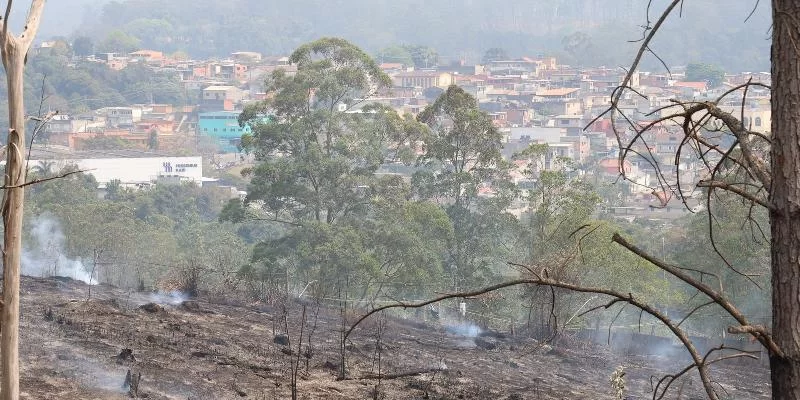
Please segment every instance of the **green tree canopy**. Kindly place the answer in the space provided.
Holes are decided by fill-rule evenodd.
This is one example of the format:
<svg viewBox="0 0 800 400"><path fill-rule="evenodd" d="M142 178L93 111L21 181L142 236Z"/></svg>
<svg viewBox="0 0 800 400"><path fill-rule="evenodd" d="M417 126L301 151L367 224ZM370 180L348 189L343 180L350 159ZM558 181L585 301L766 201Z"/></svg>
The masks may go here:
<svg viewBox="0 0 800 400"><path fill-rule="evenodd" d="M454 235L448 246L448 271L452 276L452 282L458 287L485 283L500 267L509 238L507 233L515 230L516 219L505 211L516 193L514 188L507 180L507 165L500 152L502 145L502 136L486 113L479 110L476 99L457 86L450 86L435 102L424 109L417 117L430 128L423 132L421 139L423 153L416 162L423 168L414 173L412 180L417 196L424 199L437 199L445 204L454 227Z"/></svg>
<svg viewBox="0 0 800 400"><path fill-rule="evenodd" d="M240 123L253 125L253 135L242 139L246 149L255 153L260 163L251 171L252 177L247 202L262 201L266 210L273 214L302 220L309 218L330 223L338 217L354 212L360 207L368 191L358 188L368 188L374 179L374 173L383 161L388 138L380 132L364 129L364 125L391 115L388 111L362 114L347 113L342 110L367 97L377 88L387 86L390 80L368 56L355 46L343 40L328 38L299 47L291 56L291 61L299 66L297 73L290 77L282 70L275 71L265 83L270 99L247 107L240 117ZM264 122L264 115L270 115L270 121Z"/></svg>
<svg viewBox="0 0 800 400"><path fill-rule="evenodd" d="M175 31L174 27L168 20L157 18L138 18L129 22L122 27L122 31L132 38L142 38L139 43L139 46L143 46L152 47L160 49L170 41L174 37Z"/></svg>
<svg viewBox="0 0 800 400"><path fill-rule="evenodd" d="M128 34L121 30L113 30L107 34L103 40L97 46L101 52L110 52L126 54L133 51L138 50L141 45L141 40L134 36Z"/></svg>
<svg viewBox="0 0 800 400"><path fill-rule="evenodd" d="M85 57L93 54L95 45L93 40L89 37L85 36L79 36L74 39L72 45L73 50L75 55Z"/></svg>
<svg viewBox="0 0 800 400"><path fill-rule="evenodd" d="M457 207L468 206L468 201L476 196L480 185L501 175L505 167L501 153L502 143L502 136L487 114L479 110L476 99L459 87L454 85L448 88L435 102L424 109L418 116L418 120L426 124L430 127L422 138L423 153L418 162L429 167L441 166L441 171L433 176L431 183L439 188L439 193L453 199Z"/></svg>
<svg viewBox="0 0 800 400"><path fill-rule="evenodd" d="M434 48L420 45L405 45L403 47L410 55L416 68L432 68L437 66L439 57L438 53Z"/></svg>
<svg viewBox="0 0 800 400"><path fill-rule="evenodd" d="M269 280L274 287L289 288L291 282L319 282L314 292L332 290L330 284L361 299L376 298L392 288L404 288L397 280L421 279L441 265L440 248L449 235L448 221L441 211L408 202L408 185L397 176L375 174L384 163L397 160L412 161L409 149L426 128L412 118L400 116L390 108L368 102L375 90L389 85L389 79L364 52L344 40L325 38L299 47L289 58L299 67L292 77L277 69L266 81L269 100L246 107L239 122L253 126L253 135L243 137L244 147L256 155L259 164L249 172L251 179L245 205L232 201L225 206L222 218L244 222L255 212L260 219L279 221L290 227L284 234L257 245L251 263L241 271L248 279ZM433 227L426 227L425 222L436 222Z"/></svg>
<svg viewBox="0 0 800 400"><path fill-rule="evenodd" d="M388 63L400 63L407 67L415 66L415 63L411 53L406 47L394 45L394 46L385 47L377 52L376 58L379 62Z"/></svg>
<svg viewBox="0 0 800 400"><path fill-rule="evenodd" d="M711 87L716 87L722 84L724 79L725 74L725 70L716 65L704 63L689 63L686 69L686 81L693 81L708 82Z"/></svg>

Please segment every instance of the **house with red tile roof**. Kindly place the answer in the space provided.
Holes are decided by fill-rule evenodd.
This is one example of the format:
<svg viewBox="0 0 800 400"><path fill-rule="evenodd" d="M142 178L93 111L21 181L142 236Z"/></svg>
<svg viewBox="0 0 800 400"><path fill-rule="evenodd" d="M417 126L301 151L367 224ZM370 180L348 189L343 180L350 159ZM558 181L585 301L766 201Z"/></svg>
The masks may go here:
<svg viewBox="0 0 800 400"><path fill-rule="evenodd" d="M708 91L708 82L684 81L679 81L672 84L672 87L679 89L681 95L689 97L694 97L702 95Z"/></svg>

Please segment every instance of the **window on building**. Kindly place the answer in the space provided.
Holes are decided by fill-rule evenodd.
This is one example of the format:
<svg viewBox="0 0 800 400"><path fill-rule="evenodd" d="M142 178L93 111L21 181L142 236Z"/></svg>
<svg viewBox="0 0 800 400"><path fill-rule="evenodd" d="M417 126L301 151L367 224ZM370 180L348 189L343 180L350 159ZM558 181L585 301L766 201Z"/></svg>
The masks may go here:
<svg viewBox="0 0 800 400"><path fill-rule="evenodd" d="M213 131L216 132L219 130L216 128L214 128Z"/></svg>
<svg viewBox="0 0 800 400"><path fill-rule="evenodd" d="M755 120L755 125L756 127L760 127L762 124L762 119L760 117L756 117Z"/></svg>

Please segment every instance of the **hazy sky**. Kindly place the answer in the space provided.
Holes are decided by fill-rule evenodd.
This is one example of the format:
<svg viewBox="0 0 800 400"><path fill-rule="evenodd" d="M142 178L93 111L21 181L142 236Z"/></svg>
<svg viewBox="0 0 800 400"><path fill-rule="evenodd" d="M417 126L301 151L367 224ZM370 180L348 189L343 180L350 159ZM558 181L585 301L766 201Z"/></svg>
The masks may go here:
<svg viewBox="0 0 800 400"><path fill-rule="evenodd" d="M38 37L43 39L55 36L68 36L73 32L84 22L86 18L90 18L94 15L99 14L99 10L102 5L113 0L47 0L44 11ZM16 0L14 4L13 12L11 18L13 30L18 31L22 24L29 8L30 1L24 1ZM96 10L90 14L89 10Z"/></svg>
<svg viewBox="0 0 800 400"><path fill-rule="evenodd" d="M294 2L278 0L160 0L181 3L190 15L194 5L219 3L235 9L258 4L265 15L283 11L279 20L284 21L290 16L295 22L298 37L277 36L271 33L257 43L237 43L238 47L260 49L263 41L269 39L280 43L270 43L272 51L290 52L299 42L312 40L320 36L342 36L373 52L381 47L401 42L434 46L444 56L470 51L477 60L486 48L499 46L507 48L513 55L535 52L538 48L545 52L562 49L561 38L569 33L563 30L585 30L591 35L598 51L619 53L620 48L633 53L635 45L628 41L635 39L645 21L647 0L505 0L502 7L494 7L495 0L396 0L392 2L369 0L301 0ZM668 21L652 47L670 56L669 65L695 61L723 63L732 68L767 68L769 61L770 2L762 0L688 0L683 3L682 16L676 12ZM42 40L55 36L69 36L77 30L94 33L90 26L102 25L101 7L115 0L48 0L38 38ZM27 11L29 0L16 0L12 22L17 31ZM609 22L611 17L617 34L589 29L599 21ZM653 22L669 0L653 0L650 17ZM530 35L541 27L556 29L558 33L539 40ZM384 5L397 9L409 8L408 13L385 15ZM748 22L743 22L756 4L758 8ZM268 21L263 29L270 30L275 21ZM653 60L645 59L645 66L654 67ZM359 13L358 18L353 19L353 13ZM418 11L425 4L425 12Z"/></svg>

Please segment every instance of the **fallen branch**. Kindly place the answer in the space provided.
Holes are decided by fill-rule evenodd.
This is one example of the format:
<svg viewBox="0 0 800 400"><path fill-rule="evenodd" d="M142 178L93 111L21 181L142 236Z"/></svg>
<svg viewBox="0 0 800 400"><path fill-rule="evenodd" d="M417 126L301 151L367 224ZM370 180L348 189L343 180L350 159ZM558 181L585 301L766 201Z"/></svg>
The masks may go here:
<svg viewBox="0 0 800 400"><path fill-rule="evenodd" d="M396 379L401 378L421 375L429 373L440 372L446 370L446 368L440 368L432 368L420 369L408 371L389 374L368 374L360 376L358 379Z"/></svg>

